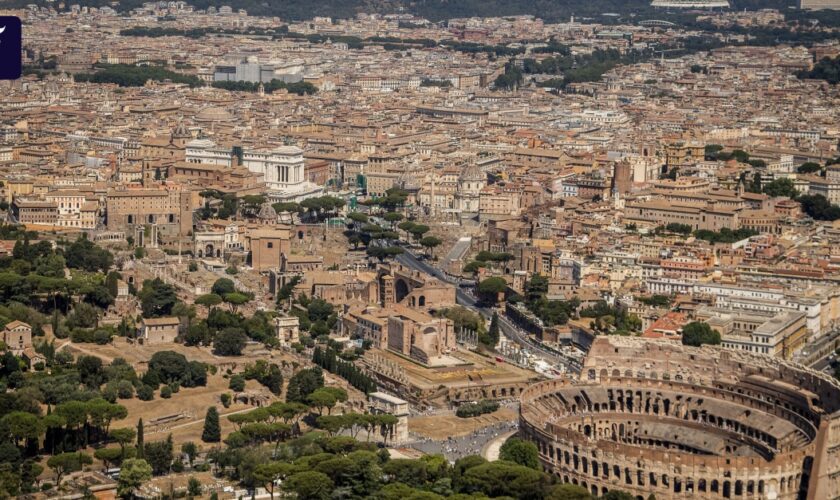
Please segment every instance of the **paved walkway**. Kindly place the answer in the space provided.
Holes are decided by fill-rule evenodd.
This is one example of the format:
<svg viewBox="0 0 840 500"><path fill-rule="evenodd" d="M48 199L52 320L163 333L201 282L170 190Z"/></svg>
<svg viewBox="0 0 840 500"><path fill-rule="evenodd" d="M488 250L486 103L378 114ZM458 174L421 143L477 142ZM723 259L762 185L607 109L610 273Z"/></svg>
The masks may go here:
<svg viewBox="0 0 840 500"><path fill-rule="evenodd" d="M481 454L482 457L491 462L499 459L500 449L503 444L512 436L519 432L515 430L500 435L486 444L482 449Z"/></svg>

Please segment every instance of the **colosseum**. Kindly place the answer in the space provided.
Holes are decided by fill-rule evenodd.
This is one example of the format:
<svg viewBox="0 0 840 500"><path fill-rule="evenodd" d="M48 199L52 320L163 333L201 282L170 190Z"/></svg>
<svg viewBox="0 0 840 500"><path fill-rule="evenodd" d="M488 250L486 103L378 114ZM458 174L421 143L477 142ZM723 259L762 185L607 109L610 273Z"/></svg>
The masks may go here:
<svg viewBox="0 0 840 500"><path fill-rule="evenodd" d="M777 359L713 347L691 348L665 341L620 337L598 337L588 353L579 378L544 381L528 387L521 395L520 434L537 445L543 467L564 481L582 486L597 496L612 490L624 490L643 500L653 493L658 500L679 498L828 499L840 499L840 385L829 376Z"/></svg>

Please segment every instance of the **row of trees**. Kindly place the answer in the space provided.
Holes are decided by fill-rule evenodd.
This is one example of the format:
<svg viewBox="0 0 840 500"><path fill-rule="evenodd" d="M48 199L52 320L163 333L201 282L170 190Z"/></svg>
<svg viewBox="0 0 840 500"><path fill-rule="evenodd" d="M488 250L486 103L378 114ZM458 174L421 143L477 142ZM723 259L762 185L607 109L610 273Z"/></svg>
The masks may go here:
<svg viewBox="0 0 840 500"><path fill-rule="evenodd" d="M463 271L467 273L478 273L480 269L489 267L495 269L499 264L503 264L508 262L514 260L513 254L506 252L502 252L480 251L469 263L464 266Z"/></svg>
<svg viewBox="0 0 840 500"><path fill-rule="evenodd" d="M74 75L75 81L80 82L103 83L117 84L121 87L142 87L148 80L160 82L167 80L176 83L182 83L194 88L205 85L197 76L171 71L161 66L147 65L140 66L123 64L109 65L102 64L100 70L94 73L79 73Z"/></svg>
<svg viewBox="0 0 840 500"><path fill-rule="evenodd" d="M316 86L308 82L302 82L287 83L273 78L270 82L261 84L265 93L271 94L279 90L286 90L287 92L299 95L310 95L314 94L319 90ZM258 92L260 85L258 82L238 81L217 81L212 83L212 87L233 91Z"/></svg>
<svg viewBox="0 0 840 500"><path fill-rule="evenodd" d="M837 85L840 81L840 56L833 58L825 57L816 63L812 69L808 70L802 70L797 73L797 77L801 79L820 79L825 80L832 85Z"/></svg>
<svg viewBox="0 0 840 500"><path fill-rule="evenodd" d="M313 363L343 378L349 382L351 386L367 394L376 390L377 386L374 380L358 368L354 363L340 359L337 351L329 347L323 350L319 347L315 347L313 354Z"/></svg>
<svg viewBox="0 0 840 500"><path fill-rule="evenodd" d="M718 231L704 230L698 230L694 232L694 236L699 239L705 240L711 243L733 243L756 235L759 233L754 230L746 228L742 228L734 230L727 228L722 228Z"/></svg>

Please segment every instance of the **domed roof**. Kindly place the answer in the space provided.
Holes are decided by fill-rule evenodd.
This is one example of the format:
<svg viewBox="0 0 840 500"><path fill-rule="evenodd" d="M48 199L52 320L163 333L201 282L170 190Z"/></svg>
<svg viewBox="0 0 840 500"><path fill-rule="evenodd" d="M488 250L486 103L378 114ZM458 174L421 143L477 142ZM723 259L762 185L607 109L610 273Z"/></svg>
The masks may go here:
<svg viewBox="0 0 840 500"><path fill-rule="evenodd" d="M487 177L485 173L474 163L470 163L461 173L458 180L464 182L469 181L486 181Z"/></svg>
<svg viewBox="0 0 840 500"><path fill-rule="evenodd" d="M179 121L179 122L172 134L173 137L178 138L188 138L192 136L189 131L186 127L183 122Z"/></svg>
<svg viewBox="0 0 840 500"><path fill-rule="evenodd" d="M267 201L262 204L259 212L257 215L258 219L269 221L277 221L277 214L275 210L270 202Z"/></svg>
<svg viewBox="0 0 840 500"><path fill-rule="evenodd" d="M210 106L201 110L196 116L195 120L202 122L221 122L232 121L234 118L230 113L221 107L214 106Z"/></svg>

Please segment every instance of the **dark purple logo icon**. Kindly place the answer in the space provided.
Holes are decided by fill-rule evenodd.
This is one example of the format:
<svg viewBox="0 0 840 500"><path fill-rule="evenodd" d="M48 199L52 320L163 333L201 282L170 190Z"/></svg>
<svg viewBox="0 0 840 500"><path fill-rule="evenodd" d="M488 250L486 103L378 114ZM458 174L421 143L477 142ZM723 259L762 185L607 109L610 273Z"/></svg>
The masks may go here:
<svg viewBox="0 0 840 500"><path fill-rule="evenodd" d="M22 63L21 53L22 43L22 37L21 22L20 18L13 16L0 16L0 80L6 80L17 79L21 77Z"/></svg>

